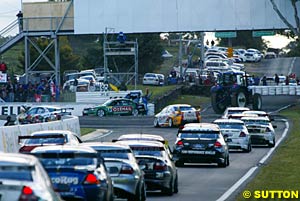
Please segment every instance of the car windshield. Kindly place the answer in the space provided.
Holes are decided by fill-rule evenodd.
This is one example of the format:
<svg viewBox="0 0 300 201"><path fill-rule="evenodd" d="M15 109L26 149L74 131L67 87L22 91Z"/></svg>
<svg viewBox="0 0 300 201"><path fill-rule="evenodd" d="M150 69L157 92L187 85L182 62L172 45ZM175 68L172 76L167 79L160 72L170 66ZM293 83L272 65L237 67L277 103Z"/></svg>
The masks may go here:
<svg viewBox="0 0 300 201"><path fill-rule="evenodd" d="M185 132L183 133L179 133L178 137L183 139L190 138L198 138L196 139L202 138L217 139L219 134L220 133L203 133L199 132L199 133L194 132L188 133L190 132Z"/></svg>
<svg viewBox="0 0 300 201"><path fill-rule="evenodd" d="M243 124L237 123L215 123L218 124L221 129L239 129L239 130L243 129Z"/></svg>
<svg viewBox="0 0 300 201"><path fill-rule="evenodd" d="M134 155L147 155L161 157L163 156L162 149L159 147L144 147L140 146L142 147L131 147L132 151L133 151Z"/></svg>
<svg viewBox="0 0 300 201"><path fill-rule="evenodd" d="M108 100L102 104L105 106L107 106L111 105L111 103L115 100L110 100L112 99Z"/></svg>
<svg viewBox="0 0 300 201"><path fill-rule="evenodd" d="M0 166L0 180L3 179L15 180L24 181L33 181L32 174L32 170L34 170L34 167L32 166Z"/></svg>

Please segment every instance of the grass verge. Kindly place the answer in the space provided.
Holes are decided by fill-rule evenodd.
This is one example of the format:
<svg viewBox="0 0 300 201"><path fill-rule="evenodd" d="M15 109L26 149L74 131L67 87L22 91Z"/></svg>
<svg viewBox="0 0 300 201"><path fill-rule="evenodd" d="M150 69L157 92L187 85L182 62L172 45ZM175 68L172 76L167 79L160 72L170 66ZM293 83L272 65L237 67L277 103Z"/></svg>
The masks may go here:
<svg viewBox="0 0 300 201"><path fill-rule="evenodd" d="M193 95L183 95L179 97L175 100L170 100L172 101L168 102L168 105L173 104L188 104L196 108L196 109L201 108L203 108L203 105L209 103L210 101L210 97L205 97Z"/></svg>
<svg viewBox="0 0 300 201"><path fill-rule="evenodd" d="M83 136L94 131L96 131L96 129L94 128L80 128L81 136Z"/></svg>
<svg viewBox="0 0 300 201"><path fill-rule="evenodd" d="M298 181L298 175L300 175L300 159L299 155L300 151L299 149L300 139L300 106L298 105L279 113L288 118L292 123L290 133L286 139L277 149L271 160L267 164L262 167L256 176L244 189L249 191L253 194L254 190L300 190L300 184ZM240 192L236 200L240 201L245 200ZM253 198L248 200L258 200ZM274 200L283 200L281 199L271 199Z"/></svg>

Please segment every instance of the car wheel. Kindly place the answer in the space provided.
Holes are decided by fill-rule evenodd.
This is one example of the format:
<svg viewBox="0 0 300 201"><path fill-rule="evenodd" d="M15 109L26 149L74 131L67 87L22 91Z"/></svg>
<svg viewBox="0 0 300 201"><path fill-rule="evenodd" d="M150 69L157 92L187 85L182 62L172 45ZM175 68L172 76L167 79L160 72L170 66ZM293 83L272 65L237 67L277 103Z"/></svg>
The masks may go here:
<svg viewBox="0 0 300 201"><path fill-rule="evenodd" d="M176 177L174 187L174 193L178 193L178 177L176 174Z"/></svg>
<svg viewBox="0 0 300 201"><path fill-rule="evenodd" d="M174 125L173 124L173 120L170 118L168 121L168 125L169 127L173 127Z"/></svg>
<svg viewBox="0 0 300 201"><path fill-rule="evenodd" d="M127 201L141 201L142 199L141 190L140 189L136 189L136 191L134 195L132 194L129 195L127 199ZM139 188L138 186L137 188Z"/></svg>
<svg viewBox="0 0 300 201"><path fill-rule="evenodd" d="M269 148L270 147L274 147L275 145L275 138L273 141L273 145L272 143L268 143Z"/></svg>
<svg viewBox="0 0 300 201"><path fill-rule="evenodd" d="M145 184L144 182L142 189L142 194L141 192L142 197L142 201L145 201L146 199L146 189Z"/></svg>
<svg viewBox="0 0 300 201"><path fill-rule="evenodd" d="M162 193L168 195L168 196L172 196L173 194L174 189L173 180L171 179L169 186L169 188L166 188L162 189Z"/></svg>
<svg viewBox="0 0 300 201"><path fill-rule="evenodd" d="M159 125L158 118L155 118L154 121L154 127L159 127Z"/></svg>
<svg viewBox="0 0 300 201"><path fill-rule="evenodd" d="M103 109L99 109L97 112L97 116L102 117L106 116L105 115L105 111Z"/></svg>
<svg viewBox="0 0 300 201"><path fill-rule="evenodd" d="M225 157L224 160L224 162L218 163L218 167L226 167L228 163L229 166L228 162L229 162L227 158L229 157Z"/></svg>
<svg viewBox="0 0 300 201"><path fill-rule="evenodd" d="M133 116L138 116L139 113L137 109L134 109L132 113Z"/></svg>
<svg viewBox="0 0 300 201"><path fill-rule="evenodd" d="M249 153L252 151L252 147L250 143L247 148L248 149L244 149L244 152Z"/></svg>
<svg viewBox="0 0 300 201"><path fill-rule="evenodd" d="M184 162L179 160L175 161L175 166L178 167L183 167L184 166Z"/></svg>

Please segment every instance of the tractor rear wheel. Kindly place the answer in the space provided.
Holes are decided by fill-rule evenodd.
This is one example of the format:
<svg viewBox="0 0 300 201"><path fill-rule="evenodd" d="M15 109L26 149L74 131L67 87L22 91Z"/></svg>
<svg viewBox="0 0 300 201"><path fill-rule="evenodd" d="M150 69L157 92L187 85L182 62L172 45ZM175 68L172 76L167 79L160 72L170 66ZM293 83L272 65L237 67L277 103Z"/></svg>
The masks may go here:
<svg viewBox="0 0 300 201"><path fill-rule="evenodd" d="M239 90L239 91L236 92L238 93L233 94L231 100L231 106L236 107L246 107L247 103L247 98L245 92L243 90Z"/></svg>
<svg viewBox="0 0 300 201"><path fill-rule="evenodd" d="M213 109L216 113L220 114L224 112L227 106L226 103L224 95L220 91L218 92L212 93L211 98L211 102Z"/></svg>
<svg viewBox="0 0 300 201"><path fill-rule="evenodd" d="M262 99L260 94L256 93L253 95L253 110L261 110L262 108Z"/></svg>

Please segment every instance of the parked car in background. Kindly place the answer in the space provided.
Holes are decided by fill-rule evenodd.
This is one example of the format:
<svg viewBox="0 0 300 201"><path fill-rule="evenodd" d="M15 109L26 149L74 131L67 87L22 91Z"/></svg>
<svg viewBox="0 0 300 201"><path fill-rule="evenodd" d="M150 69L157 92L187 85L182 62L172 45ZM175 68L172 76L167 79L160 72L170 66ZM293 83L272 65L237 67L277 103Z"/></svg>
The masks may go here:
<svg viewBox="0 0 300 201"><path fill-rule="evenodd" d="M190 105L186 104L174 104L164 107L159 113L155 115L154 120L154 126L157 127L165 126L170 127L184 125L185 123L200 122L201 120L200 110L196 110L195 108Z"/></svg>
<svg viewBox="0 0 300 201"><path fill-rule="evenodd" d="M86 92L90 90L90 81L86 79L77 79L78 83L77 86L74 85L75 81L75 79L73 79L66 81L63 85L63 89L64 91L75 92Z"/></svg>
<svg viewBox="0 0 300 201"><path fill-rule="evenodd" d="M165 85L165 76L162 74L157 74L157 75L159 79L159 85L161 86Z"/></svg>
<svg viewBox="0 0 300 201"><path fill-rule="evenodd" d="M113 191L113 185L110 177L106 170L103 160L95 150L89 147L77 146L57 146L39 147L31 151L31 154L39 158L39 159L52 181L54 187L60 194L63 199L68 200L104 201L112 201L114 196Z"/></svg>
<svg viewBox="0 0 300 201"><path fill-rule="evenodd" d="M40 146L55 145L65 145L63 144L72 145L78 145L82 142L80 138L74 133L70 131L66 130L46 130L42 131L37 131L32 133L32 134L25 136L18 136L18 141L20 145L19 153L28 153L34 149L35 148Z"/></svg>
<svg viewBox="0 0 300 201"><path fill-rule="evenodd" d="M165 58L171 58L174 56L166 50L164 50L162 54L162 57Z"/></svg>
<svg viewBox="0 0 300 201"><path fill-rule="evenodd" d="M5 201L12 200L10 201L17 200L23 201L28 200L34 201L37 200L58 201L62 200L58 194L54 190L50 179L47 173L42 166L37 158L33 156L25 154L7 153L0 153L0 195L1 200Z"/></svg>
<svg viewBox="0 0 300 201"><path fill-rule="evenodd" d="M277 58L277 56L275 52L268 52L266 53L264 58L267 59L272 59Z"/></svg>
<svg viewBox="0 0 300 201"><path fill-rule="evenodd" d="M161 142L153 141L144 141L136 140L138 141L131 140L125 141L119 142L123 144L129 145L133 152L137 160L139 165L144 172L145 181L147 186L147 190L160 190L164 193L171 196L174 193L178 193L178 179L177 168L176 168L173 160L168 153L165 147Z"/></svg>
<svg viewBox="0 0 300 201"><path fill-rule="evenodd" d="M183 128L178 131L177 137L174 148L173 154L176 159L176 166L182 166L186 163L216 163L220 167L225 167L229 165L229 155L228 146L224 138L218 125L210 123L193 123L189 124L186 124Z"/></svg>
<svg viewBox="0 0 300 201"><path fill-rule="evenodd" d="M245 55L245 61L248 62L258 62L260 60L260 56L255 52L247 52L243 55Z"/></svg>
<svg viewBox="0 0 300 201"><path fill-rule="evenodd" d="M81 145L90 147L94 149L104 158L104 162L107 169L113 181L114 185L114 194L119 198L126 198L131 201L132 200L142 201L146 200L146 187L144 179L144 172L140 168L134 156L132 151L128 145L120 144L116 143L102 142L90 142L81 144Z"/></svg>
<svg viewBox="0 0 300 201"><path fill-rule="evenodd" d="M247 153L251 152L252 148L250 137L250 136L244 122L240 120L234 119L216 119L213 123L217 124L219 126L222 133L224 137L227 137L227 143L229 147L229 149L238 149L242 150Z"/></svg>
<svg viewBox="0 0 300 201"><path fill-rule="evenodd" d="M159 86L161 81L159 77L156 73L146 73L143 78L143 85L154 85Z"/></svg>
<svg viewBox="0 0 300 201"><path fill-rule="evenodd" d="M83 115L88 115L102 117L112 115L128 115L137 116L140 114L146 114L146 110L145 105L141 103L137 103L132 100L124 98L119 98L115 99L110 99L101 105L97 105L93 107L88 108L84 108L83 112Z"/></svg>

